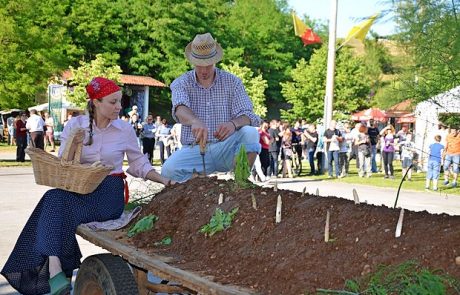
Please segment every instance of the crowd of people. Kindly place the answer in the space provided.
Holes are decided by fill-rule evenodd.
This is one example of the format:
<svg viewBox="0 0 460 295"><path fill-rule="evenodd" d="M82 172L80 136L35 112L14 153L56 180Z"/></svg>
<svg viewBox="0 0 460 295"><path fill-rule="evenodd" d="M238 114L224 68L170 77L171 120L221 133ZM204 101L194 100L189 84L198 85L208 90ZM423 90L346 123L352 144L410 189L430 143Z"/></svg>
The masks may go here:
<svg viewBox="0 0 460 295"><path fill-rule="evenodd" d="M156 147L159 149L160 159L162 165L170 155L181 147L180 141L181 127L181 123L170 124L167 119L163 118L159 115L155 117L149 113L144 121L141 120L137 112L137 108L134 104L131 111L126 115L122 116L122 119L129 123L135 131L138 145L147 156L150 162L153 163L154 155L154 151Z"/></svg>
<svg viewBox="0 0 460 295"><path fill-rule="evenodd" d="M384 179L395 179L394 160L400 160L402 168L402 174L408 181L412 181L412 171L422 168L418 162L422 151L415 148L413 133L407 124L403 124L400 131L396 132L394 126L390 124L385 126L372 119L368 121L358 122L351 128L349 122L341 122L331 121L327 129L315 124L309 124L304 120L297 120L293 124L275 119L268 122L264 121L259 128L260 142L262 149L253 168L252 179L263 182L274 177L293 177L292 167L296 164L291 162L305 160L309 162L309 168L308 175L315 175L327 172L329 178L340 178L348 176L351 159L355 159L359 177L364 177L368 178L377 173L383 173ZM448 186L450 174L452 177L452 186L457 187L458 166L460 154L460 132L450 127L450 134L441 124L432 141L428 154L428 168L426 189L429 189L429 180L433 181L433 191L438 189L437 180L442 169L444 172L444 184ZM327 171L323 171L323 163L327 163Z"/></svg>
<svg viewBox="0 0 460 295"><path fill-rule="evenodd" d="M159 148L161 164L175 151L181 147L180 138L181 124L170 125L168 121L160 116L156 116L155 122L152 114L148 114L144 122L141 120L137 111L135 104L127 115L121 115L120 118L129 123L135 131L138 145L147 156L150 162L153 163L153 152L155 148ZM8 118L8 127L11 134L9 145L17 145L16 162L25 162L25 150L29 145L52 153L55 152L55 123L53 117L47 112L41 112L31 109L29 117L26 112L22 112L15 117ZM77 112L71 112L63 123L64 128L70 119L79 115Z"/></svg>

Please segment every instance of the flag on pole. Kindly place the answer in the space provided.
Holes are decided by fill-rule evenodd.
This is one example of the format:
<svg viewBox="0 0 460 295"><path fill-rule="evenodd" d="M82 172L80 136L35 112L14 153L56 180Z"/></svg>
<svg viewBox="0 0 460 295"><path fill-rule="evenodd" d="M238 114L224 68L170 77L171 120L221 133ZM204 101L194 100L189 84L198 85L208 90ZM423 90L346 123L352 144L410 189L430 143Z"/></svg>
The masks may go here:
<svg viewBox="0 0 460 295"><path fill-rule="evenodd" d="M346 45L347 44L353 40L359 40L361 43L365 41L364 40L373 23L379 14L377 13L352 28L349 32L345 40L341 45L342 46Z"/></svg>
<svg viewBox="0 0 460 295"><path fill-rule="evenodd" d="M302 21L293 11L292 13L293 20L295 35L299 37L300 37L304 45L305 46L310 44L321 43L323 43L322 42L319 36L314 33L311 28L310 28L305 24Z"/></svg>

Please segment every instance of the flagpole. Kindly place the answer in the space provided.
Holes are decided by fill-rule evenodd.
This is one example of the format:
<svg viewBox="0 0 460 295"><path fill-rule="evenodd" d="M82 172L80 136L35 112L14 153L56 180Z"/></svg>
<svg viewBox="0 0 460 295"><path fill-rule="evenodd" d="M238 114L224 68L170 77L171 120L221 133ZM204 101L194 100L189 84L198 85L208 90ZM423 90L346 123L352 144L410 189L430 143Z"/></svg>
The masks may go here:
<svg viewBox="0 0 460 295"><path fill-rule="evenodd" d="M328 52L327 67L326 86L326 90L324 100L324 111L323 118L324 130L327 130L332 119L333 106L334 86L335 64L335 52L336 34L337 12L338 0L331 0L331 11L329 23L329 33ZM325 150L323 160L323 170L328 168L327 150Z"/></svg>
<svg viewBox="0 0 460 295"><path fill-rule="evenodd" d="M324 102L324 120L325 128L327 129L332 118L333 106L334 86L335 64L336 50L335 46L336 40L336 32L337 12L338 0L331 0L331 11L329 25L329 37L328 50L327 69L326 86L326 90Z"/></svg>

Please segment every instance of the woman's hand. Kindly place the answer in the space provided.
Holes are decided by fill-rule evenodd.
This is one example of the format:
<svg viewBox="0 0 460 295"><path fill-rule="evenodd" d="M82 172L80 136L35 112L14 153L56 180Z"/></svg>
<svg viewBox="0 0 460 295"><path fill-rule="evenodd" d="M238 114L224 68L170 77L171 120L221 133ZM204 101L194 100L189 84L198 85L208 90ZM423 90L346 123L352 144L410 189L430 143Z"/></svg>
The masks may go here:
<svg viewBox="0 0 460 295"><path fill-rule="evenodd" d="M155 169L151 169L147 174L145 178L155 182L161 183L164 185L168 187L169 186L176 184L176 181L174 181L170 179L163 176L155 171Z"/></svg>
<svg viewBox="0 0 460 295"><path fill-rule="evenodd" d="M169 187L177 183L178 182L169 179L165 179L166 181L162 183L167 187Z"/></svg>

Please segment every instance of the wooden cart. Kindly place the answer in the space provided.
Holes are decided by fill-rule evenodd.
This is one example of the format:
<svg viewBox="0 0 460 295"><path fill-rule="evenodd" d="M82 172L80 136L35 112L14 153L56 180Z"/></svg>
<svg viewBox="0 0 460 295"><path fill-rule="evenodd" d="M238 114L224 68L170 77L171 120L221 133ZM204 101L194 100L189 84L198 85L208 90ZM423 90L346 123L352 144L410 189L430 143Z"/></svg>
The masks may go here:
<svg viewBox="0 0 460 295"><path fill-rule="evenodd" d="M99 254L87 257L82 264L77 274L73 295L96 295L100 294L121 295L142 295L160 293L190 294L256 294L250 290L235 286L223 285L212 281L211 277L203 277L196 273L183 270L168 264L171 259L163 256L147 253L117 239L115 232L96 232L81 226L77 228L77 234L94 244L107 250L111 253ZM147 271L160 278L176 283L172 284L152 283L147 280Z"/></svg>

